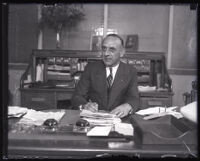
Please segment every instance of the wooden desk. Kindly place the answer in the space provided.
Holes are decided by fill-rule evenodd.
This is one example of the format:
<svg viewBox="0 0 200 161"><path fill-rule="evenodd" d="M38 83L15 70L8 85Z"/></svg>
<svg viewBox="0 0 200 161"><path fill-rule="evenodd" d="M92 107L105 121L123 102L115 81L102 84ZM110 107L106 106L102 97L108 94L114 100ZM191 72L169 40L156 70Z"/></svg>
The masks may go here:
<svg viewBox="0 0 200 161"><path fill-rule="evenodd" d="M167 107L171 107L172 105L172 98L174 94L173 92L160 92L154 91L152 92L139 92L139 99L140 105L140 109L144 109L146 108L158 106L162 107L166 106Z"/></svg>
<svg viewBox="0 0 200 161"><path fill-rule="evenodd" d="M31 108L37 110L42 110L55 109L59 108L58 102L64 100L67 102L69 102L69 106L71 105L70 102L70 100L74 91L74 89L72 88L67 88L69 89L63 88L46 88L48 89L36 88L31 89L27 88L28 89L23 88L25 89L20 89L21 93L21 106ZM66 107L65 107L66 109L68 108Z"/></svg>
<svg viewBox="0 0 200 161"><path fill-rule="evenodd" d="M43 132L21 133L13 133L9 132L8 137L8 157L11 158L82 158L115 156L122 155L141 158L146 157L179 157L183 158L187 157L191 157L190 153L184 144L180 145L140 145L137 141L137 137L134 137L133 140L120 140L109 138L94 138L88 137L83 134L76 134L69 131L61 131L57 132ZM59 126L65 126L68 124L74 124L79 116L79 111L73 110L66 110L66 113L61 120ZM192 153L197 153L197 145L193 145L189 147ZM16 120L9 120L9 124L13 125ZM129 121L127 117L124 121Z"/></svg>

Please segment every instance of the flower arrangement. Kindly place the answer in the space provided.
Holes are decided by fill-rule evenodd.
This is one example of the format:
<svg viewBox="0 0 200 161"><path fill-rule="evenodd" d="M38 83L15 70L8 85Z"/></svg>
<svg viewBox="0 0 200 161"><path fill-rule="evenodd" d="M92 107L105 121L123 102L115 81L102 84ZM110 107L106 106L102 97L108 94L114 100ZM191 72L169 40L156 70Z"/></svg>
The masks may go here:
<svg viewBox="0 0 200 161"><path fill-rule="evenodd" d="M69 29L77 25L80 21L84 19L85 14L84 13L83 6L80 4L55 4L51 5L43 5L41 11L40 28L47 26L50 28L52 28L57 32L61 30L64 27Z"/></svg>
<svg viewBox="0 0 200 161"><path fill-rule="evenodd" d="M80 21L84 20L85 16L83 6L80 4L69 4L55 3L57 4L42 5L41 10L41 18L39 22L39 28L42 29L45 27L48 27L54 29L54 30L57 34L57 41L59 41L61 32L63 28L68 29L70 29L76 27Z"/></svg>

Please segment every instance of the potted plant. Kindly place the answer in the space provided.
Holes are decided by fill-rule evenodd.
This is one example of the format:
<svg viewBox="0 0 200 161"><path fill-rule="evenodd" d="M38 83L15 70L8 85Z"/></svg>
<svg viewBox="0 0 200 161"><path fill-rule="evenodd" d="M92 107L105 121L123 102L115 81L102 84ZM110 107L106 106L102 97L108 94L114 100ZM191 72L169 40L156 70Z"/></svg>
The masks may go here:
<svg viewBox="0 0 200 161"><path fill-rule="evenodd" d="M41 11L41 18L39 22L39 26L41 30L42 29L45 27L48 27L53 29L56 33L57 47L58 49L60 46L60 37L63 28L70 29L76 27L80 21L84 19L85 16L83 6L80 4L69 4L55 3L57 4L43 5L42 4Z"/></svg>

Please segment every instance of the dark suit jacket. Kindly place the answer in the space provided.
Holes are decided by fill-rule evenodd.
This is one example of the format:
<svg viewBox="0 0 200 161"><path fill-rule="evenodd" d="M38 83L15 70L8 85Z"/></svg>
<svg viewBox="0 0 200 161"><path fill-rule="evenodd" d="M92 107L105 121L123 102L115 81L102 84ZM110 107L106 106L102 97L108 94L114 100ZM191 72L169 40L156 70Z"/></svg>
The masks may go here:
<svg viewBox="0 0 200 161"><path fill-rule="evenodd" d="M109 101L107 100L107 96L106 73L106 68L103 62L102 61L98 61L98 62L89 63L85 68L85 69L78 84L71 100L72 106L74 107L78 107L79 105L87 103L89 99L93 102L97 102L99 106L99 109L103 110L107 110L109 111L120 105L124 103L129 103L133 108L134 112L136 111L139 105L139 100L137 84L137 75L136 70L133 66L120 62L120 64L116 73L109 97Z"/></svg>

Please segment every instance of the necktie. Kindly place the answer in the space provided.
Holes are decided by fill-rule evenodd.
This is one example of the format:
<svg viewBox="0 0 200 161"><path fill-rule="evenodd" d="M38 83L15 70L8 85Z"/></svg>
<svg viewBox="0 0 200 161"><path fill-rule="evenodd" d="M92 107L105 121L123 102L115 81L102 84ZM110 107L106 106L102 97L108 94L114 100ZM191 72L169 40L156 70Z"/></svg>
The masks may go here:
<svg viewBox="0 0 200 161"><path fill-rule="evenodd" d="M112 67L109 68L110 72L109 76L107 78L107 102L109 102L110 93L112 85L113 79L112 71Z"/></svg>
<svg viewBox="0 0 200 161"><path fill-rule="evenodd" d="M110 89L112 85L113 79L112 71L112 67L108 68L110 69L110 73L108 77L107 78L108 89L110 90Z"/></svg>

